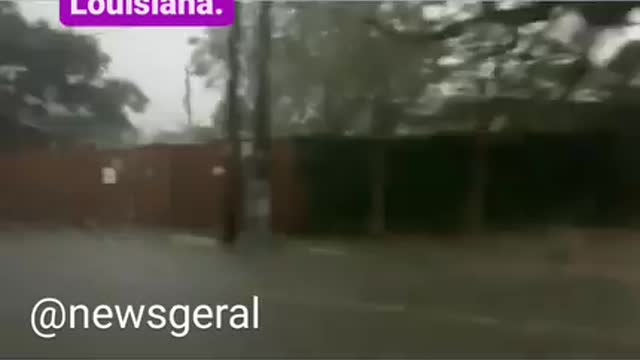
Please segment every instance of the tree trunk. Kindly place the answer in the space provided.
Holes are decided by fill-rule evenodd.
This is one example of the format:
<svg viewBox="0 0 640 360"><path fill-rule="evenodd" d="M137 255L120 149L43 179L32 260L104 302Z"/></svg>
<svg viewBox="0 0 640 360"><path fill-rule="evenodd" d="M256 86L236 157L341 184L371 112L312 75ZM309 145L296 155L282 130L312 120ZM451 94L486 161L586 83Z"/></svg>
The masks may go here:
<svg viewBox="0 0 640 360"><path fill-rule="evenodd" d="M385 191L386 183L385 174L386 170L385 157L385 137L389 135L393 132L392 120L394 117L394 110L386 102L384 97L380 96L374 98L372 116L372 134L374 138L370 146L368 156L369 161L370 181L370 226L369 231L371 235L376 236L382 235L386 230L386 216Z"/></svg>
<svg viewBox="0 0 640 360"><path fill-rule="evenodd" d="M372 143L369 156L370 182L370 194L371 198L370 203L370 234L374 236L379 236L384 234L386 226L385 207L385 155L384 140L376 140Z"/></svg>
<svg viewBox="0 0 640 360"><path fill-rule="evenodd" d="M228 162L228 181L225 182L225 198L223 230L224 238L225 242L231 243L235 241L237 237L237 230L242 227L241 220L244 212L243 205L243 188L241 185L242 174L241 151L239 132L241 125L241 120L238 103L238 80L240 68L240 60L238 54L238 47L242 38L240 20L232 27L228 37L228 64L229 77L227 83L227 103L226 128L228 139L231 145ZM241 2L236 2L236 18L241 19Z"/></svg>
<svg viewBox="0 0 640 360"><path fill-rule="evenodd" d="M472 152L470 163L470 178L469 189L466 212L466 227L468 232L472 234L479 234L484 231L485 223L486 190L488 177L488 162L489 128L491 121L491 117L481 112L477 120L473 136Z"/></svg>

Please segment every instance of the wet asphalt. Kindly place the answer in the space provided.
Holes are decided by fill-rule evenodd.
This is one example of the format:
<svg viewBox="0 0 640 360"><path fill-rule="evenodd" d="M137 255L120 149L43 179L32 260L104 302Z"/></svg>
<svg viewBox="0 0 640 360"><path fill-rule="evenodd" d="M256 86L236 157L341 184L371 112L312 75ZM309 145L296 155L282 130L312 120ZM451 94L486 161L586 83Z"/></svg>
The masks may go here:
<svg viewBox="0 0 640 360"><path fill-rule="evenodd" d="M66 358L214 358L266 357L273 358L346 357L488 357L492 358L581 356L636 357L640 354L640 315L636 292L627 284L604 277L567 275L553 264L534 263L533 270L520 271L522 263L513 255L488 257L489 250L461 246L454 249L446 245L358 243L288 241L260 251L229 251L216 246L177 245L158 240L167 235L156 233L102 234L56 229L0 231L0 289L0 356L7 358L45 357ZM54 297L66 304L105 305L188 305L251 304L252 296L259 297L259 329L192 329L184 338L171 337L169 325L163 330L137 329L60 329L55 338L46 340L35 336L30 326L31 307L41 298Z"/></svg>

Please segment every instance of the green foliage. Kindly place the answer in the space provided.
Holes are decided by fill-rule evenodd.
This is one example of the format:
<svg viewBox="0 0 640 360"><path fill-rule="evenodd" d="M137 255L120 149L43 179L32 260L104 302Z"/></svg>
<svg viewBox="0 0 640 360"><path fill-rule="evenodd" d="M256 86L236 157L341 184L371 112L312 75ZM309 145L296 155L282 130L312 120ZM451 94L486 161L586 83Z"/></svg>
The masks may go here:
<svg viewBox="0 0 640 360"><path fill-rule="evenodd" d="M22 70L2 79L9 84L9 91L1 92L0 96L9 97L17 109L26 105L23 99L27 96L46 102L53 102L65 105L72 111L82 107L108 123L130 126L125 109L142 112L149 100L138 86L126 79L108 79L103 75L110 61L109 56L101 50L97 41L91 36L77 34L69 30L54 30L45 22L28 23L19 13L19 3L5 0L0 2L0 68L16 67Z"/></svg>
<svg viewBox="0 0 640 360"><path fill-rule="evenodd" d="M510 7L501 2L458 1L442 2L422 1L388 2L276 2L273 9L274 26L271 71L274 131L288 133L327 132L342 135L353 127L352 120L371 107L374 101L401 102L426 113L433 112L432 105L442 103L438 98L501 96L516 96L546 99L571 99L589 96L599 101L606 95L629 99L637 91L626 85L638 70L635 60L638 46L628 45L619 57L603 65L595 63L591 57L602 27L618 27L624 23L624 15L635 6L632 2L608 4L572 2L539 2L517 1ZM200 74L210 78L209 83L221 85L224 78L225 44L226 32L210 30L194 49L193 62ZM248 38L242 45L245 67L251 60L250 44L256 39ZM245 70L246 88L242 95L251 94L252 75ZM250 29L255 22L249 13L240 25Z"/></svg>

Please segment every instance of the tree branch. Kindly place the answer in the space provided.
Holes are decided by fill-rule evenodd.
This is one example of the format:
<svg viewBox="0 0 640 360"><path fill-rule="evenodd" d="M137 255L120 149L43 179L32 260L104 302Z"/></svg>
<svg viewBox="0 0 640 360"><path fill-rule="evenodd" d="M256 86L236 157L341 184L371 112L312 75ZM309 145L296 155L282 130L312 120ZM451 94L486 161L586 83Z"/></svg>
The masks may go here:
<svg viewBox="0 0 640 360"><path fill-rule="evenodd" d="M519 26L538 21L547 20L550 12L558 4L555 2L538 2L533 5L520 7L515 9L501 10L495 7L494 3L482 2L483 9L480 15L463 21L459 21L446 26L439 30L399 30L374 18L365 19L365 23L373 27L385 35L411 41L420 41L443 40L461 35L466 29L468 25L487 22L496 22L508 26Z"/></svg>
<svg viewBox="0 0 640 360"><path fill-rule="evenodd" d="M579 2L573 1L537 1L532 4L510 9L498 9L493 2L482 2L483 8L480 15L464 21L456 22L439 30L400 30L386 24L375 18L366 19L365 23L373 27L385 35L409 41L421 41L442 40L461 35L468 25L481 22L493 22L508 26L521 26L535 22L548 20L552 10L560 6L578 10L590 26L612 26L624 23L626 14L635 7L640 6L640 1Z"/></svg>

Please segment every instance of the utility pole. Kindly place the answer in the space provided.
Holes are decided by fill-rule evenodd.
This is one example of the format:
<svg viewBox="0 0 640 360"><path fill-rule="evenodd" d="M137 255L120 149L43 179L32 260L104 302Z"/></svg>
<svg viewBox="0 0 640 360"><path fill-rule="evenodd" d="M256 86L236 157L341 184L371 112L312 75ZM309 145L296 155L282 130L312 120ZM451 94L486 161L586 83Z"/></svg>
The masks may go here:
<svg viewBox="0 0 640 360"><path fill-rule="evenodd" d="M256 51L257 67L256 71L257 77L257 87L253 120L253 141L251 155L247 157L246 190L245 204L246 208L246 236L251 238L253 245L269 245L271 236L271 181L270 166L271 158L270 154L271 136L271 105L269 67L270 62L272 26L271 15L272 1L262 1L259 6L258 25L256 29L257 47Z"/></svg>
<svg viewBox="0 0 640 360"><path fill-rule="evenodd" d="M187 125L190 126L192 125L192 107L191 94L192 90L191 85L191 71L189 66L185 66L184 70L185 74L184 73L185 79L185 93L183 101L183 105L187 116Z"/></svg>

